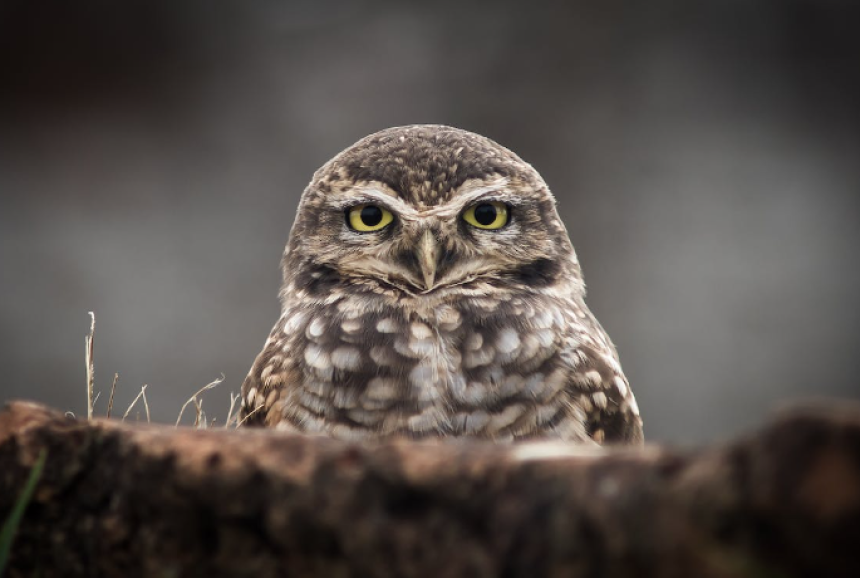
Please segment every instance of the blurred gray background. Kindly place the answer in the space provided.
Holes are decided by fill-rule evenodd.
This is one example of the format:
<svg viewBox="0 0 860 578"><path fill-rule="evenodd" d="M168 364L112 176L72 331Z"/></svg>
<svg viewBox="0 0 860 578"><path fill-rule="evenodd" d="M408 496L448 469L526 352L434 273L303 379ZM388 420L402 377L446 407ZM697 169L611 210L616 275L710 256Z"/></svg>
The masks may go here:
<svg viewBox="0 0 860 578"><path fill-rule="evenodd" d="M584 268L592 308L616 342L639 401L649 439L685 444L719 439L751 427L785 399L824 395L858 398L860 184L860 4L846 0L758 0L530 3L303 1L0 1L0 401L26 397L85 415L84 340L91 310L96 311L96 389L103 391L96 410L103 414L113 373L120 373L115 411L122 411L145 383L154 420L171 422L193 391L224 373L227 381L205 397L204 410L220 421L278 314L279 261L301 192L317 167L358 138L388 126L416 123L445 123L485 134L517 152L540 171L554 192Z"/></svg>

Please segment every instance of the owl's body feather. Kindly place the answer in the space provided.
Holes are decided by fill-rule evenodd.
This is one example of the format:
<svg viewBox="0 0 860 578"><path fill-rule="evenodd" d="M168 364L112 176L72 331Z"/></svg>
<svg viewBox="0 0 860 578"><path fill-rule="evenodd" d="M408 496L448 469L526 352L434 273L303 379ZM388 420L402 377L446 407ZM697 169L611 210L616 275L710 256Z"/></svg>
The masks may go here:
<svg viewBox="0 0 860 578"><path fill-rule="evenodd" d="M427 125L390 129L363 139L318 170L303 196L283 261L282 314L242 387L242 413L246 423L350 439L389 437L472 436L496 439L558 438L584 442L642 442L641 421L633 394L621 369L614 346L586 306L580 268L550 192L536 171L508 150L483 137L453 128ZM482 221L463 218L475 206ZM355 213L355 207L371 207L371 213ZM349 226L358 223L366 233Z"/></svg>

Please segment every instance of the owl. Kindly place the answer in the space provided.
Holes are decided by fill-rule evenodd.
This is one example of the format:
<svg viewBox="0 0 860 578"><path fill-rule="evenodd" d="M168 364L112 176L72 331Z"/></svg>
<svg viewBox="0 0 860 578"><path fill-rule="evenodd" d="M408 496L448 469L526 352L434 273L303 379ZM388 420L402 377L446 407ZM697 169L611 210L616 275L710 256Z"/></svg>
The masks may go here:
<svg viewBox="0 0 860 578"><path fill-rule="evenodd" d="M447 126L418 125L387 129L359 140L319 169L303 193L282 261L281 314L242 386L241 418L245 424L351 440L377 440L386 438L473 437L502 441L547 438L586 443L641 443L643 436L638 406L618 360L615 347L584 302L585 292L581 268L550 191L538 172L511 151L482 136Z"/></svg>

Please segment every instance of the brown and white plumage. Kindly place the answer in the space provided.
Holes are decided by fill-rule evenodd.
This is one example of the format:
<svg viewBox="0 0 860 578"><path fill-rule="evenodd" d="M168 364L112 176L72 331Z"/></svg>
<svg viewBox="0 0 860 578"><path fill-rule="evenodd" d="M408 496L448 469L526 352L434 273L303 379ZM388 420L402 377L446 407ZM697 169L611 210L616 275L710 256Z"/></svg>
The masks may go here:
<svg viewBox="0 0 860 578"><path fill-rule="evenodd" d="M584 442L640 443L643 431L636 403L612 343L583 301L585 293L580 267L550 191L538 173L514 153L479 135L444 126L422 125L389 129L364 138L318 170L302 197L283 260L282 313L242 387L242 413L248 424L357 440L387 437L470 436L498 439L558 438ZM350 225L357 207L373 206L370 223L384 211L393 219L378 231L361 232ZM506 224L488 231L466 221L466 212L477 207L484 220L507 213Z"/></svg>

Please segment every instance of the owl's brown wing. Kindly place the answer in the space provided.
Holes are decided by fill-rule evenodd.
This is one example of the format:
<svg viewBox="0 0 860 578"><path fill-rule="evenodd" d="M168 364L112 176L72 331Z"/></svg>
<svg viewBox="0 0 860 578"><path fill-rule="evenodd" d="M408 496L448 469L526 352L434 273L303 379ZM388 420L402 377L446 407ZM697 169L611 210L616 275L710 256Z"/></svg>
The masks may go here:
<svg viewBox="0 0 860 578"><path fill-rule="evenodd" d="M284 345L286 337L282 331L282 325L280 320L273 330L262 351L257 357L241 387L241 402L239 421L243 426L274 427L283 421L283 396L291 384L299 383L300 375L298 368L285 356Z"/></svg>
<svg viewBox="0 0 860 578"><path fill-rule="evenodd" d="M642 422L637 405L628 381L621 371L613 355L608 352L604 353L587 346L581 346L579 350L583 361L577 368L572 377L570 391L574 404L579 406L586 417L586 430L589 436L597 442L603 444L641 444L644 440Z"/></svg>

